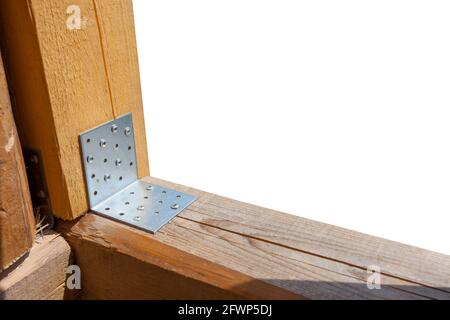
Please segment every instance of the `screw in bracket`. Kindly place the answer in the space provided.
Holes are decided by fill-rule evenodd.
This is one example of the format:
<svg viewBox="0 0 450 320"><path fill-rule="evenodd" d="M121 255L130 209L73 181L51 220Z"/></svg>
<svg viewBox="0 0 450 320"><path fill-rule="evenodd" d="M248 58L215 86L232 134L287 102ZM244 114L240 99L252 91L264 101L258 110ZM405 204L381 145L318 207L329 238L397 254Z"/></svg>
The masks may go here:
<svg viewBox="0 0 450 320"><path fill-rule="evenodd" d="M87 162L89 163L93 163L94 159L95 158L91 155L88 155L87 158Z"/></svg>
<svg viewBox="0 0 450 320"><path fill-rule="evenodd" d="M101 139L100 142L100 147L105 148L107 145L107 143L105 139Z"/></svg>

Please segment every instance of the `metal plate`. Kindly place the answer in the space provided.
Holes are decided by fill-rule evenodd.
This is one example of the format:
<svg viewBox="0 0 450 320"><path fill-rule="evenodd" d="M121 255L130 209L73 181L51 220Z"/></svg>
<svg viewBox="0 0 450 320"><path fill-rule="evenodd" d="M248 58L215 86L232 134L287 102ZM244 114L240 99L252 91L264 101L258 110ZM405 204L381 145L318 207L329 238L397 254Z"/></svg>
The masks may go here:
<svg viewBox="0 0 450 320"><path fill-rule="evenodd" d="M154 233L192 203L196 198L190 195L147 183L137 179L137 168L133 127L131 113L79 135L80 139L85 177L90 207L92 211L121 222L131 225L140 229Z"/></svg>
<svg viewBox="0 0 450 320"><path fill-rule="evenodd" d="M80 139L89 203L90 207L92 208L137 180L137 169L133 126L131 113L81 134Z"/></svg>
<svg viewBox="0 0 450 320"><path fill-rule="evenodd" d="M194 201L196 197L170 189L165 188L142 181L137 181L130 185L123 190L93 208L93 211L119 221L149 232L154 233L171 220Z"/></svg>

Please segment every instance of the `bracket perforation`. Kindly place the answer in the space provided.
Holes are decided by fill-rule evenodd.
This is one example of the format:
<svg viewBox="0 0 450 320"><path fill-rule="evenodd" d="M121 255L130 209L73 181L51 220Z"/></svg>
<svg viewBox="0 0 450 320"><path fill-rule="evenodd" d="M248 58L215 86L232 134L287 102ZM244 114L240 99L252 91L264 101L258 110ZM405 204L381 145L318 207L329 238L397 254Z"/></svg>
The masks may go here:
<svg viewBox="0 0 450 320"><path fill-rule="evenodd" d="M131 113L90 130L80 135L82 158L89 203L91 210L99 214L146 231L154 233L171 220L194 201L195 197L178 191L151 184L137 179L137 163L135 149L134 133Z"/></svg>

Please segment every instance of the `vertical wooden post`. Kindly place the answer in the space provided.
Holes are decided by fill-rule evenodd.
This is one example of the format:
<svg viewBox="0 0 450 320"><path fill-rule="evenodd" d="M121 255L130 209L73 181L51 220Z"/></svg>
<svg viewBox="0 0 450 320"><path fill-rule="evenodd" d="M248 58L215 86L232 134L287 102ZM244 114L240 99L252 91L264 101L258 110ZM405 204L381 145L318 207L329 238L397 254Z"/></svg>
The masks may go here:
<svg viewBox="0 0 450 320"><path fill-rule="evenodd" d="M132 2L127 0L0 0L0 17L1 43L4 49L5 63L13 96L17 124L24 146L41 152L53 214L69 221L88 211L87 198L83 176L78 137L80 133L129 112L133 113L139 176L143 177L149 174L146 142L132 8Z"/></svg>
<svg viewBox="0 0 450 320"><path fill-rule="evenodd" d="M26 253L31 247L34 241L35 229L33 213L21 148L12 113L6 80L0 52L0 272L9 266L16 260Z"/></svg>

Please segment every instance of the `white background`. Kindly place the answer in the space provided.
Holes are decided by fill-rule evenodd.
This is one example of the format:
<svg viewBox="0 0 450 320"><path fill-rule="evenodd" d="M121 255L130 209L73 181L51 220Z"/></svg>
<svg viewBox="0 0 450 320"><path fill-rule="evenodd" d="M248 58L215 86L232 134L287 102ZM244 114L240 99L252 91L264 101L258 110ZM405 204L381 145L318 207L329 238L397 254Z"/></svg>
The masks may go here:
<svg viewBox="0 0 450 320"><path fill-rule="evenodd" d="M134 1L138 45L152 175L243 201L444 253L450 253L450 1L378 1L195 0Z"/></svg>

